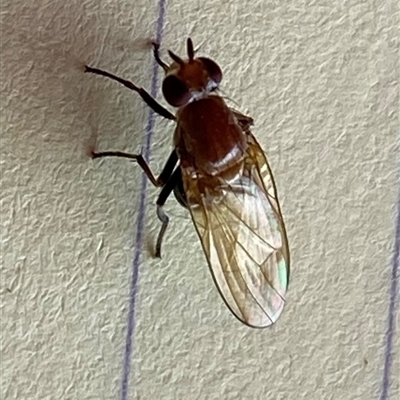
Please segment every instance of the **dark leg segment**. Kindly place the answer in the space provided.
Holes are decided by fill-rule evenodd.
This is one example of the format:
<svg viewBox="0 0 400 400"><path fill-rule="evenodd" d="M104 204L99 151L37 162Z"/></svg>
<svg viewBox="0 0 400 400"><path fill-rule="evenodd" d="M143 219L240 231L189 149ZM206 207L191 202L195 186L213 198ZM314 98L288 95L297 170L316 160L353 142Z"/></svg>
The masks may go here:
<svg viewBox="0 0 400 400"><path fill-rule="evenodd" d="M162 61L159 54L159 50L160 46L158 43L154 42L152 42L153 48L153 54L155 59L159 66L161 66L165 72L167 72L169 67L168 66L165 62Z"/></svg>
<svg viewBox="0 0 400 400"><path fill-rule="evenodd" d="M163 186L167 183L171 176L178 162L178 156L176 150L173 150L170 155L166 163L163 168L163 169L158 178L157 181Z"/></svg>
<svg viewBox="0 0 400 400"><path fill-rule="evenodd" d="M97 152L92 152L91 155L93 159L105 157L117 157L130 159L136 161L142 169L148 178L154 186L159 187L163 186L171 177L171 175L178 161L177 151L173 150L168 159L161 173L158 178L156 178L150 167L144 158L141 154L136 155L117 151Z"/></svg>
<svg viewBox="0 0 400 400"><path fill-rule="evenodd" d="M87 66L85 66L85 72L99 75L107 77L120 83L126 87L138 93L148 106L154 110L158 114L162 116L167 119L174 120L177 118L160 104L144 89L135 85L131 82L127 80L118 77L112 74L105 71Z"/></svg>
<svg viewBox="0 0 400 400"><path fill-rule="evenodd" d="M156 257L161 257L161 248L164 235L168 226L169 220L168 215L164 212L163 207L167 199L177 184L182 181L181 168L177 167L161 191L156 203L157 205L157 215L162 224L157 240L156 245Z"/></svg>

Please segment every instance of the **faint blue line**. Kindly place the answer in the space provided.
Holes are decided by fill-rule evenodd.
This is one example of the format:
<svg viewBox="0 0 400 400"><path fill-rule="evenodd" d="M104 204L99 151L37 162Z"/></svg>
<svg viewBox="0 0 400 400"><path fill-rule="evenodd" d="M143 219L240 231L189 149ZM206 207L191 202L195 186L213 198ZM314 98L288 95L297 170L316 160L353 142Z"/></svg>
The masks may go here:
<svg viewBox="0 0 400 400"><path fill-rule="evenodd" d="M398 196L397 212L396 227L394 253L394 257L392 267L389 304L387 328L385 336L385 359L383 375L382 388L380 400L388 400L390 395L391 373L394 353L393 346L393 342L396 328L395 323L398 304L398 283L399 275L398 275L400 260L400 192Z"/></svg>
<svg viewBox="0 0 400 400"><path fill-rule="evenodd" d="M146 206L146 200L147 178L143 172L142 177L137 225L137 231L135 241L135 247L132 272L130 288L130 293L128 317L125 349L123 367L123 372L121 390L121 400L127 400L128 396L129 383L129 379L131 371L131 359L132 355L133 339L136 323L135 319L136 303L136 298L138 291L139 272L142 250L142 245L144 233L144 225ZM144 150L144 157L148 161L151 151L151 143L155 121L155 113L150 108L149 116L146 128L146 140ZM160 44L162 38L166 5L166 0L160 0L158 6L158 15L156 31L156 41ZM154 59L153 63L150 95L155 98L157 94L158 84L158 65Z"/></svg>

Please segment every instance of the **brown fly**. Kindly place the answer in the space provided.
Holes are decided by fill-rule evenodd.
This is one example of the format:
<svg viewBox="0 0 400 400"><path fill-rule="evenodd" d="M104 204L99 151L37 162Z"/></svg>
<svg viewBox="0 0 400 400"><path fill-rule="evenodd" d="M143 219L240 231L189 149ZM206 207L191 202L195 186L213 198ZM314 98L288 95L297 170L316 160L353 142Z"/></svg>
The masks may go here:
<svg viewBox="0 0 400 400"><path fill-rule="evenodd" d="M225 303L235 316L246 325L260 328L269 326L277 320L283 310L289 279L289 254L287 238L273 177L264 153L250 130L253 119L229 108L217 90L222 78L222 71L214 61L208 58L196 56L190 37L187 41L187 59L183 59L169 50L173 62L169 65L160 59L158 44L153 44L155 59L165 72L162 89L165 100L178 111L174 115L161 105L144 90L131 82L104 71L86 66L85 71L113 79L139 94L142 98L157 114L176 122L174 137L174 148L160 175L156 178L143 156L114 151L92 153L93 158L113 156L127 158L136 161L153 184L162 188L157 201L157 215L162 224L156 245L156 255L160 258L162 241L170 219L162 208L172 191L179 202L189 210L209 265L215 283Z"/></svg>

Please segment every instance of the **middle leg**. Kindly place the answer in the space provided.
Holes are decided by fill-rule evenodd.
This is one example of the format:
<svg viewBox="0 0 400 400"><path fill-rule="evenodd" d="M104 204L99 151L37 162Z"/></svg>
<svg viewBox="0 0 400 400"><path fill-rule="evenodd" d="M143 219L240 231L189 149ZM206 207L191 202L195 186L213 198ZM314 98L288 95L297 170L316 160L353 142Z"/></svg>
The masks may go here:
<svg viewBox="0 0 400 400"><path fill-rule="evenodd" d="M156 178L149 165L141 154L133 154L122 152L117 151L97 152L92 151L91 156L93 159L107 157L116 157L130 159L136 161L153 185L157 187L161 187L165 185L170 178L173 171L178 161L178 156L175 149L173 150L170 155L160 175Z"/></svg>

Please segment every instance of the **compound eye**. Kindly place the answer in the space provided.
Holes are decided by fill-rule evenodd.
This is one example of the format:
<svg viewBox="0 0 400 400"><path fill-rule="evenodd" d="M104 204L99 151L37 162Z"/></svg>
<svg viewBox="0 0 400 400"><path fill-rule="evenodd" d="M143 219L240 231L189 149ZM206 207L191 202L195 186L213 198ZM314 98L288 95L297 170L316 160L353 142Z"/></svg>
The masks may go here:
<svg viewBox="0 0 400 400"><path fill-rule="evenodd" d="M209 77L217 84L221 83L222 77L222 73L221 69L218 65L217 63L210 59L205 57L199 57L198 59L203 63L204 67L208 73Z"/></svg>
<svg viewBox="0 0 400 400"><path fill-rule="evenodd" d="M185 83L180 79L174 75L170 75L165 78L163 82L162 87L163 94L167 102L171 105L175 107L179 107L185 105L190 99L191 95L189 90Z"/></svg>

